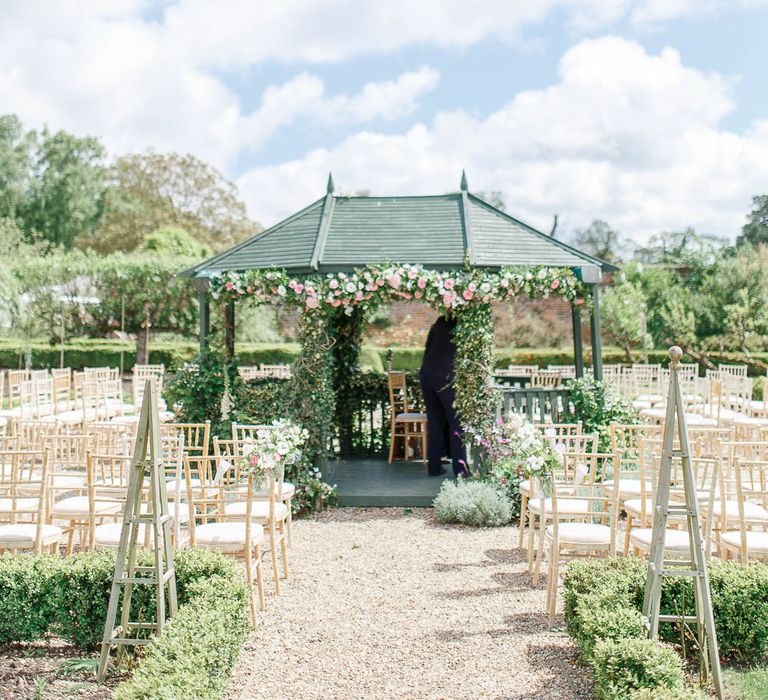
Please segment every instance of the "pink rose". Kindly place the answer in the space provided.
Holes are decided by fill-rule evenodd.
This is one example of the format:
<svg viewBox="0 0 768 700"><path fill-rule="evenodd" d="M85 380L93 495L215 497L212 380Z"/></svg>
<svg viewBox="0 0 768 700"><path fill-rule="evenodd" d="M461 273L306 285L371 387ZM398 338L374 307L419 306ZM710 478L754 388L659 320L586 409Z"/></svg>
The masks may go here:
<svg viewBox="0 0 768 700"><path fill-rule="evenodd" d="M445 292L442 297L443 301L446 306L451 306L456 297L456 294L452 292Z"/></svg>
<svg viewBox="0 0 768 700"><path fill-rule="evenodd" d="M414 297L418 299L422 298L423 297L423 293L421 291L417 291L414 293Z"/></svg>
<svg viewBox="0 0 768 700"><path fill-rule="evenodd" d="M449 290L453 288L455 283L453 279L449 278L448 278L444 280L443 284L444 288Z"/></svg>
<svg viewBox="0 0 768 700"><path fill-rule="evenodd" d="M573 303L576 305L580 305L584 304L584 300L581 298L576 298Z"/></svg>
<svg viewBox="0 0 768 700"><path fill-rule="evenodd" d="M560 285L560 281L557 279L555 279L551 284L551 289L557 289Z"/></svg>
<svg viewBox="0 0 768 700"><path fill-rule="evenodd" d="M253 287L249 286L246 288L246 292L249 294L253 294L254 292Z"/></svg>
<svg viewBox="0 0 768 700"><path fill-rule="evenodd" d="M334 299L332 302L332 306L334 307L338 307L341 305L341 301L338 299Z"/></svg>
<svg viewBox="0 0 768 700"><path fill-rule="evenodd" d="M417 287L418 285L419 289L423 289L425 288L427 284L427 280L425 278L421 277L417 282Z"/></svg>
<svg viewBox="0 0 768 700"><path fill-rule="evenodd" d="M509 285L509 281L505 278L500 281L500 285L504 288L507 288Z"/></svg>
<svg viewBox="0 0 768 700"><path fill-rule="evenodd" d="M306 307L309 309L315 309L319 307L319 301L313 296L309 296L306 301Z"/></svg>
<svg viewBox="0 0 768 700"><path fill-rule="evenodd" d="M477 285L473 282L468 285L468 290L472 292L476 291L477 287Z"/></svg>
<svg viewBox="0 0 768 700"><path fill-rule="evenodd" d="M413 280L417 276L417 272L415 270L411 269L408 273L408 279Z"/></svg>
<svg viewBox="0 0 768 700"><path fill-rule="evenodd" d="M289 288L293 289L297 286L297 282L293 279L291 279L288 284Z"/></svg>
<svg viewBox="0 0 768 700"><path fill-rule="evenodd" d="M388 279L388 283L393 289L397 289L401 286L402 280L399 274L395 273Z"/></svg>
<svg viewBox="0 0 768 700"><path fill-rule="evenodd" d="M473 297L473 292L469 288L462 293L462 297L466 300L468 301L472 299Z"/></svg>
<svg viewBox="0 0 768 700"><path fill-rule="evenodd" d="M377 279L379 280L376 280L376 285L377 287L381 287L385 285L386 284L385 280L381 279Z"/></svg>
<svg viewBox="0 0 768 700"><path fill-rule="evenodd" d="M296 294L301 294L304 289L304 285L302 284L297 284L294 286L294 290Z"/></svg>
<svg viewBox="0 0 768 700"><path fill-rule="evenodd" d="M329 283L329 288L331 289L335 289L339 287L338 282L336 279L332 279Z"/></svg>
<svg viewBox="0 0 768 700"><path fill-rule="evenodd" d="M355 296L355 298L358 302L359 301L363 300L364 296L362 291L358 291Z"/></svg>
<svg viewBox="0 0 768 700"><path fill-rule="evenodd" d="M226 282L225 287L225 288L227 291L231 291L232 290L234 286L232 282Z"/></svg>

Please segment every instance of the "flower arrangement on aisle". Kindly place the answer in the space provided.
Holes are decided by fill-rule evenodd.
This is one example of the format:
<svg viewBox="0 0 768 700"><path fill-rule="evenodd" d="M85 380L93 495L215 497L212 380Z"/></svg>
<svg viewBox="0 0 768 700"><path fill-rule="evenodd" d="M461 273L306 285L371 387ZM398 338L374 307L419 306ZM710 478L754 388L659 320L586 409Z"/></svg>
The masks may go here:
<svg viewBox="0 0 768 700"><path fill-rule="evenodd" d="M489 452L486 459L490 465L488 477L504 488L513 504L514 515L519 515L520 504L519 485L521 480L535 478L539 483L547 484L550 472L560 464L557 444L553 445L536 427L522 416L515 414L505 422L499 422L494 426L493 435L489 444Z"/></svg>
<svg viewBox="0 0 768 700"><path fill-rule="evenodd" d="M244 440L241 453L241 460L239 464L239 473L244 477L252 474L259 485L266 473L271 472L275 474L277 478L281 478L289 466L301 462L302 456L302 450L309 436L308 431L292 422L285 420L277 420L270 425L258 428L254 437Z"/></svg>

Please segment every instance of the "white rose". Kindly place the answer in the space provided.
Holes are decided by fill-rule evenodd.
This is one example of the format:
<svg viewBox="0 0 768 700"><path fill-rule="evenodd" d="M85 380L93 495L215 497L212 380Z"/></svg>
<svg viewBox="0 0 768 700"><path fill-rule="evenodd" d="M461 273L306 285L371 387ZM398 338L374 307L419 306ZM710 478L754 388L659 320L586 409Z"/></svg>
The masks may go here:
<svg viewBox="0 0 768 700"><path fill-rule="evenodd" d="M289 453L291 449L289 444L281 441L276 445L276 450L280 455L284 456Z"/></svg>

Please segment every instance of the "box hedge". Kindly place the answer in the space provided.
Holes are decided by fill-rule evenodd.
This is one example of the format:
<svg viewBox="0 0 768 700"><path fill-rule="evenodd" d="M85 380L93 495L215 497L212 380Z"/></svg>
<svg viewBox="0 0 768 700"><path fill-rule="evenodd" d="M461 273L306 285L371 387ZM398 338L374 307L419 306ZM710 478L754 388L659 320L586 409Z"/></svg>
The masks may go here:
<svg viewBox="0 0 768 700"><path fill-rule="evenodd" d="M768 652L768 565L758 562L744 564L711 560L709 567L710 586L720 653L723 658L747 662L760 662ZM569 632L581 647L584 642L579 640L584 631L578 603L583 596L599 593L605 596L614 596L614 601L629 601L630 607L641 610L647 565L642 559L618 559L577 561L569 565L564 580L564 603L566 622ZM694 608L692 583L688 578L663 579L661 613L666 614L693 614ZM660 625L660 633L665 639L674 640L679 636L669 623Z"/></svg>
<svg viewBox="0 0 768 700"><path fill-rule="evenodd" d="M84 649L91 649L101 643L115 564L115 554L111 551L94 551L63 558L50 555L33 556L0 554L0 643L31 641L52 634ZM188 600L188 588L197 581L216 576L223 578L236 578L233 562L222 555L201 550L188 549L177 552L174 557L179 605L183 605ZM135 586L132 602L132 619L153 619L155 612L155 597L153 587ZM138 563L151 564L150 552L140 551Z"/></svg>

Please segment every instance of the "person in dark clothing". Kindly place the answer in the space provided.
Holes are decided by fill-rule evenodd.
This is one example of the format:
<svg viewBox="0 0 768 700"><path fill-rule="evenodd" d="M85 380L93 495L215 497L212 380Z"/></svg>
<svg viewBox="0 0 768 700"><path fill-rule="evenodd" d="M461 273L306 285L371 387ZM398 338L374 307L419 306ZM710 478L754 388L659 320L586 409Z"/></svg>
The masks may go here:
<svg viewBox="0 0 768 700"><path fill-rule="evenodd" d="M447 319L441 315L430 328L420 371L420 382L427 415L427 425L428 471L431 476L439 476L445 473L441 462L443 454L447 452L451 456L454 472L458 476L467 474L464 446L461 427L454 406L455 394L453 384L456 347L451 337L451 333L456 324L455 319Z"/></svg>

